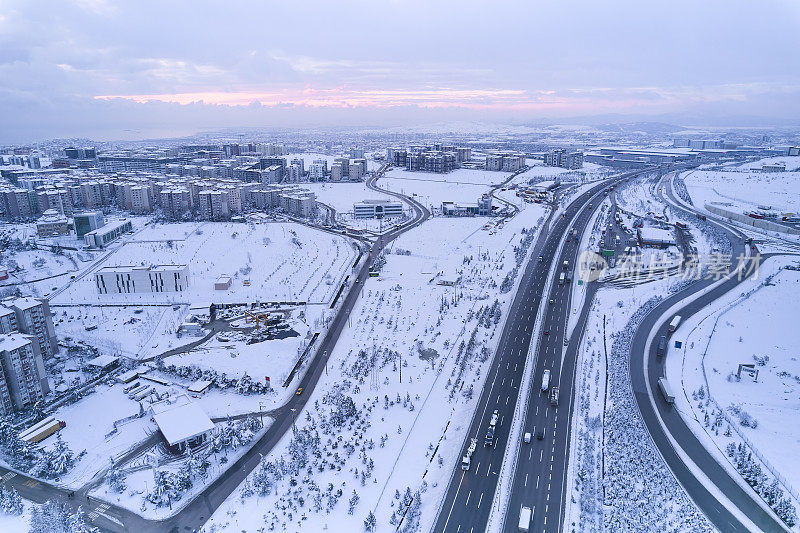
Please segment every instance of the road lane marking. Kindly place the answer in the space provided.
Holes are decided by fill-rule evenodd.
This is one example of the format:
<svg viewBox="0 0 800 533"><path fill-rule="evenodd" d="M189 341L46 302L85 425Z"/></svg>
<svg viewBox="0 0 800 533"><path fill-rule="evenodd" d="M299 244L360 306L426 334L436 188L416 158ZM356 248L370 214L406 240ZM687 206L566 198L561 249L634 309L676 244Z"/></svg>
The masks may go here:
<svg viewBox="0 0 800 533"><path fill-rule="evenodd" d="M460 491L460 487L462 483L465 476L463 472L462 471L462 476L456 491L454 498L444 526L443 531L446 531L453 508L459 492Z"/></svg>
<svg viewBox="0 0 800 533"><path fill-rule="evenodd" d="M465 506L467 506L471 496L471 490L470 490L466 499Z"/></svg>
<svg viewBox="0 0 800 533"><path fill-rule="evenodd" d="M481 493L478 504L477 503L477 507L479 510L482 501L483 493Z"/></svg>

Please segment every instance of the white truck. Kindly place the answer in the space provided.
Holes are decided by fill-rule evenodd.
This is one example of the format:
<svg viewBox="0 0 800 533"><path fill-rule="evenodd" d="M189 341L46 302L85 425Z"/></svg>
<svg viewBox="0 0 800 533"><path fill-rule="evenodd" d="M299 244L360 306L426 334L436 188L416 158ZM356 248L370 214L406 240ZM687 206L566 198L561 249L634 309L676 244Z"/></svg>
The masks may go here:
<svg viewBox="0 0 800 533"><path fill-rule="evenodd" d="M550 375L550 370L548 369L544 371L542 379L541 390L543 392L547 391L549 387Z"/></svg>
<svg viewBox="0 0 800 533"><path fill-rule="evenodd" d="M665 377L660 377L658 381L658 385L661 392L667 404L673 404L675 399L670 387Z"/></svg>
<svg viewBox="0 0 800 533"><path fill-rule="evenodd" d="M467 471L470 469L471 461L471 457L475 450L477 446L477 438L472 438L468 447L466 453L462 458L462 470Z"/></svg>
<svg viewBox="0 0 800 533"><path fill-rule="evenodd" d="M524 506L521 509L519 523L519 531L529 532L529 530L532 513L531 508Z"/></svg>
<svg viewBox="0 0 800 533"><path fill-rule="evenodd" d="M675 315L669 324L668 329L670 333L675 331L677 328L681 320L681 316L679 315Z"/></svg>
<svg viewBox="0 0 800 533"><path fill-rule="evenodd" d="M565 274L566 273L562 272L559 277L559 285L563 285L565 280Z"/></svg>

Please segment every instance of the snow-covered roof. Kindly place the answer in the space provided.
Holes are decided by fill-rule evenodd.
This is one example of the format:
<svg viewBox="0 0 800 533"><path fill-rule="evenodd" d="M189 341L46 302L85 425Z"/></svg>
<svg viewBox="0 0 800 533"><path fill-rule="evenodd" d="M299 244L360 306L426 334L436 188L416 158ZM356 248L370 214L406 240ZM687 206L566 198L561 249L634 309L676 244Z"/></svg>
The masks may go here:
<svg viewBox="0 0 800 533"><path fill-rule="evenodd" d="M155 415L154 419L166 441L171 446L206 433L214 429L214 424L202 409L197 404L191 403L178 406L163 412Z"/></svg>
<svg viewBox="0 0 800 533"><path fill-rule="evenodd" d="M211 386L212 382L207 380L198 380L189 386L187 390L190 392L201 392Z"/></svg>
<svg viewBox="0 0 800 533"><path fill-rule="evenodd" d="M4 334L0 335L0 350L11 351L22 347L31 343L31 339L23 334L17 333L10 334Z"/></svg>
<svg viewBox="0 0 800 533"><path fill-rule="evenodd" d="M671 231L657 228L648 228L639 228L639 234L642 241L651 242L670 244L675 244L675 239L673 234Z"/></svg>
<svg viewBox="0 0 800 533"><path fill-rule="evenodd" d="M86 362L86 365L91 366L102 368L109 366L118 362L119 358L112 356L103 354Z"/></svg>
<svg viewBox="0 0 800 533"><path fill-rule="evenodd" d="M11 299L5 300L4 299L4 303L11 305L22 310L26 310L41 305L40 301L30 297L19 297Z"/></svg>

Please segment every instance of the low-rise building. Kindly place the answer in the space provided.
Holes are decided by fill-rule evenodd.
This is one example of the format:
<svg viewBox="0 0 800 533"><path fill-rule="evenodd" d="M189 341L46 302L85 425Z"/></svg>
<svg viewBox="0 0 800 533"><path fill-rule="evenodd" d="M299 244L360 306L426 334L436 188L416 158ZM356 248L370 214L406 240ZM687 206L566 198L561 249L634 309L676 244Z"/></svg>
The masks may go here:
<svg viewBox="0 0 800 533"><path fill-rule="evenodd" d="M403 216L403 202L385 199L378 199L376 200L365 200L353 204L353 210L354 218L378 218Z"/></svg>
<svg viewBox="0 0 800 533"><path fill-rule="evenodd" d="M132 222L129 220L122 220L111 223L94 230L90 231L84 235L84 241L87 246L95 248L102 248L115 240L125 233L133 231Z"/></svg>
<svg viewBox="0 0 800 533"><path fill-rule="evenodd" d="M184 452L189 448L194 448L204 443L214 428L214 424L204 411L195 403L185 403L181 405L173 406L155 414L153 418L161 434L170 448L174 451L180 453Z"/></svg>
<svg viewBox="0 0 800 533"><path fill-rule="evenodd" d="M37 235L42 238L69 234L70 230L70 225L68 220L65 216L53 209L49 209L43 213L41 217L36 221Z"/></svg>
<svg viewBox="0 0 800 533"><path fill-rule="evenodd" d="M99 294L161 293L166 292L181 292L189 289L190 277L188 265L154 265L149 267L141 266L107 266L100 269L95 273L96 286Z"/></svg>

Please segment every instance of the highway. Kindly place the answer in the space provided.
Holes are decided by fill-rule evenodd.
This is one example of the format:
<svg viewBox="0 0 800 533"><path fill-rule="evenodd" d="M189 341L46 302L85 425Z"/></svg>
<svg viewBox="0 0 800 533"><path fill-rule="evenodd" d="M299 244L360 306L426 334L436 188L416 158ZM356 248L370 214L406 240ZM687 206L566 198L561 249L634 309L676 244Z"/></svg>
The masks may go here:
<svg viewBox="0 0 800 533"><path fill-rule="evenodd" d="M741 281L736 275L673 313L665 314L670 307L714 283L714 280L702 279L664 300L648 314L638 326L632 341L630 355L630 373L634 395L647 430L670 469L695 503L715 526L722 531L747 532L748 528L720 502L711 491L684 462L674 448L659 420L663 420L666 429L692 461L719 490L761 531L785 531L783 524L759 505L754 499L753 492L740 486L706 449L683 420L676 408L665 402L658 389L658 378L664 375L664 362L656 354L656 342L652 342L647 352L647 340L653 330L657 339L662 335L668 335L667 324L676 313L684 320L705 309L717 299L737 287ZM735 267L737 256L744 251L743 239L724 226L708 220L727 233L731 240L733 261L731 267ZM670 202L677 208L694 216L692 212L681 207L672 195L671 187L665 187Z"/></svg>
<svg viewBox="0 0 800 533"><path fill-rule="evenodd" d="M73 509L81 506L93 526L109 531L132 531L137 533L198 531L211 515L260 463L262 457L266 456L291 428L296 418L310 399L311 395L344 328L366 280L373 261L385 246L403 233L422 224L431 216L430 212L418 202L400 194L379 189L375 184L381 173L367 180L367 187L401 199L409 203L414 213L412 219L380 237L370 247L365 261L352 279L339 311L332 321L298 385L304 391L299 395L294 395L282 406L273 412L273 423L269 428L248 451L228 468L225 473L198 494L176 514L164 520L150 520L122 507L89 497L78 490L72 498L66 489L0 468L0 476L5 485L16 488L23 498L39 503L49 500L62 501Z"/></svg>
<svg viewBox="0 0 800 533"><path fill-rule="evenodd" d="M472 467L466 472L458 464L452 476L434 527L435 532L474 532L486 529L502 463L507 454L508 437L541 298L545 296L548 300L533 365L533 382L524 429L535 434L541 427L545 437L521 448L521 460L531 464L517 469L515 488L519 482L526 491L534 492L542 499L534 514L534 521L547 522L554 531L560 515L558 503L550 506L549 500L557 502L561 493L561 481L566 464L566 444L569 439L569 414L571 410L574 357L563 358L565 330L570 307L569 284L560 285L558 279L564 259L569 260L569 273L573 270L578 252L578 243L568 238L562 253L558 245L573 221L580 236L603 198L590 199L620 180L643 172L636 171L596 185L573 200L565 211L565 216L558 218L550 231L539 236L510 309L493 360L462 449L463 455L471 438L478 439L478 446L472 457ZM551 406L545 394L538 392L544 369L552 370L551 385L561 387L559 407ZM494 410L498 410L499 418L493 446L484 446L484 437ZM514 516L515 501L527 497L521 493L508 507L509 515ZM550 269L558 269L551 285L545 286ZM573 339L567 349L568 353L576 353L577 340Z"/></svg>

